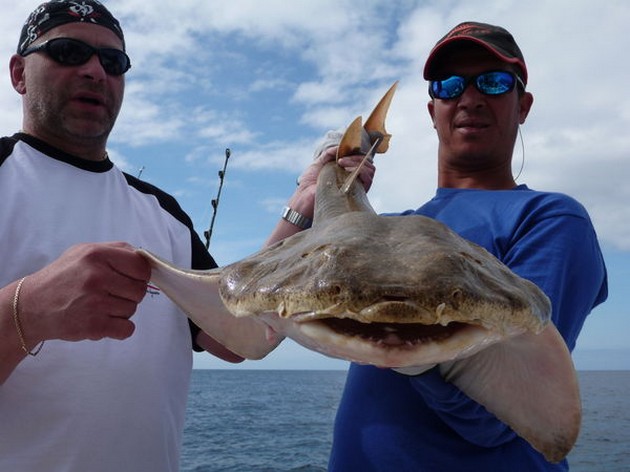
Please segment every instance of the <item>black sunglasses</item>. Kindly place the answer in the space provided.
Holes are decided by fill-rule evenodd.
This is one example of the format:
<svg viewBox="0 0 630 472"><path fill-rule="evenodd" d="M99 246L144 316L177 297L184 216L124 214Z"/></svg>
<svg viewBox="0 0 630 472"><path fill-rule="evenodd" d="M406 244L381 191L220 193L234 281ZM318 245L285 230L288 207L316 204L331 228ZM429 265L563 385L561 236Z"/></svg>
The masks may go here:
<svg viewBox="0 0 630 472"><path fill-rule="evenodd" d="M32 53L43 51L51 58L58 63L65 66L76 66L84 64L91 58L93 54L97 54L99 58L100 63L107 74L115 76L121 75L128 71L131 66L130 59L124 51L113 48L96 48L82 41L71 38L54 38L36 46L28 48L20 54L26 56Z"/></svg>
<svg viewBox="0 0 630 472"><path fill-rule="evenodd" d="M519 76L509 71L489 71L470 77L466 77L454 75L442 80L431 80L429 86L429 95L433 98L443 99L444 100L457 98L462 95L467 86L472 82L476 86L477 90L486 95L501 95L509 92L514 89L517 82L525 90L525 85Z"/></svg>

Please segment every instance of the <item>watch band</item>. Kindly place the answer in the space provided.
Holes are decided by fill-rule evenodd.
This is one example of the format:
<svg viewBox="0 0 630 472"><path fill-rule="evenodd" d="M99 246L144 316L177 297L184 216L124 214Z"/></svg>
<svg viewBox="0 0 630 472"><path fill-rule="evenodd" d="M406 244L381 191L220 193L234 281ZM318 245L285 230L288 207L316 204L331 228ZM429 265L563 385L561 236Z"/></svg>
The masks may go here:
<svg viewBox="0 0 630 472"><path fill-rule="evenodd" d="M294 210L289 207L284 207L282 214L282 218L286 221L302 229L306 229L310 228L312 224L312 220L306 217L298 212Z"/></svg>

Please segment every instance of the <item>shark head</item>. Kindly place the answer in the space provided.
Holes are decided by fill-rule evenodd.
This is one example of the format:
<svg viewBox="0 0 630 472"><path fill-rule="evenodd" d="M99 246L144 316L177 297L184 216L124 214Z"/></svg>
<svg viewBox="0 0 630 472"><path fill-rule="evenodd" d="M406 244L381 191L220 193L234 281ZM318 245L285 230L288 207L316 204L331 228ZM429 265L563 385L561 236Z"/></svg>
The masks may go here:
<svg viewBox="0 0 630 472"><path fill-rule="evenodd" d="M313 226L254 255L225 267L221 272L220 291L224 303L235 316L258 316L275 329L305 346L331 356L384 367L428 366L469 356L493 343L527 332L540 333L550 320L550 304L548 298L532 283L517 276L484 249L461 238L442 223L419 215L401 216L380 216L373 211L360 184L353 184L347 194L341 191L348 174L332 161L321 171L318 182L316 210Z"/></svg>

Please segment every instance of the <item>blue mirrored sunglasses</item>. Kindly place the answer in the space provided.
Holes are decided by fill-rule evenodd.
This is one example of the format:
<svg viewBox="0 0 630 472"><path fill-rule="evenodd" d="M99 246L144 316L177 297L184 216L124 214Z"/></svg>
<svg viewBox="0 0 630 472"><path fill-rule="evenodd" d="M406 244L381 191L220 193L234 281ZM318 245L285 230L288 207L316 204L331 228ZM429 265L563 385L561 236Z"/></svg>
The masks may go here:
<svg viewBox="0 0 630 472"><path fill-rule="evenodd" d="M432 80L429 84L429 95L433 98L443 99L444 100L457 98L462 95L467 86L472 82L478 91L486 95L501 95L509 92L514 89L517 83L525 90L525 85L519 76L511 72L505 71L489 71L470 77L466 77L454 75L442 80Z"/></svg>
<svg viewBox="0 0 630 472"><path fill-rule="evenodd" d="M21 53L22 56L26 56L32 53L43 51L56 62L65 66L76 66L84 64L95 54L97 54L101 65L107 74L117 76L121 75L128 71L131 66L130 59L124 51L113 48L96 48L82 41L71 38L54 38L43 43L29 48Z"/></svg>

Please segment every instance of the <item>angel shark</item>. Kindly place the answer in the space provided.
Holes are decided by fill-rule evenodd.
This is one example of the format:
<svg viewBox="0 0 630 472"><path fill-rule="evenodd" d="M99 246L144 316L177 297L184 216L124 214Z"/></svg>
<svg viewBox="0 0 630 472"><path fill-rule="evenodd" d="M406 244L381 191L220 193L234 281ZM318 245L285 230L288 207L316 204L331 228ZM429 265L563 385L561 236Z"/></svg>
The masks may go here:
<svg viewBox="0 0 630 472"><path fill-rule="evenodd" d="M422 216L382 216L375 213L361 184L334 161L324 166L318 178L314 219L312 227L228 266L206 271L182 270L141 249L152 265L152 280L201 328L225 346L240 354L248 336L226 328L218 313L226 309L237 319L256 318L305 347L326 355L385 368L412 368L417 372L439 365L442 376L503 421L551 461L558 462L568 454L578 437L581 419L581 403L575 370L567 346L550 319L550 301L536 285L519 277L484 249L464 239L439 222ZM390 138L383 123L396 86L392 86L363 126L359 116L346 131L339 146L338 158L372 146L379 152L386 152Z"/></svg>

